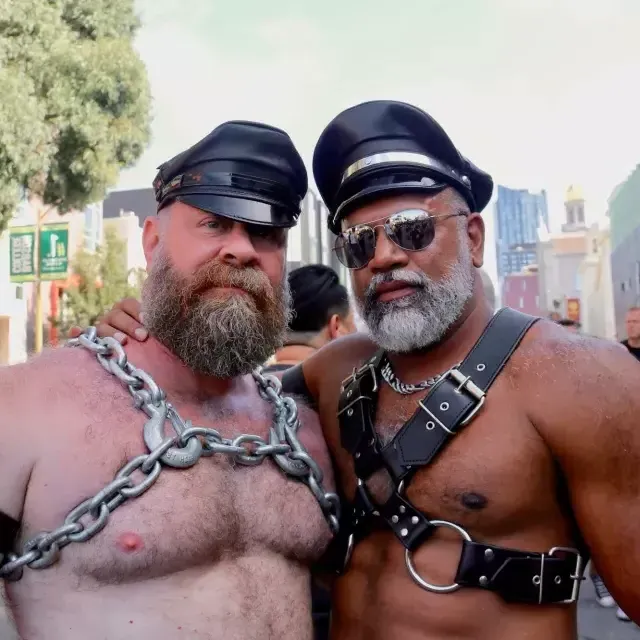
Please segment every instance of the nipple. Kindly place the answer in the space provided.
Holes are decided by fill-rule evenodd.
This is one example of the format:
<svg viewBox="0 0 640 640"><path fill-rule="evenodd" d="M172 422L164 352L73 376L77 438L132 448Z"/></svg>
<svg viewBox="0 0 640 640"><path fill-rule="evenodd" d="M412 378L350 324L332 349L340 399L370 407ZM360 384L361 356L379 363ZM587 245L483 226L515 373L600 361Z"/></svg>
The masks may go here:
<svg viewBox="0 0 640 640"><path fill-rule="evenodd" d="M119 536L116 543L117 547L122 551L126 553L131 553L139 551L143 548L143 542L141 537L137 534L131 532L127 532Z"/></svg>

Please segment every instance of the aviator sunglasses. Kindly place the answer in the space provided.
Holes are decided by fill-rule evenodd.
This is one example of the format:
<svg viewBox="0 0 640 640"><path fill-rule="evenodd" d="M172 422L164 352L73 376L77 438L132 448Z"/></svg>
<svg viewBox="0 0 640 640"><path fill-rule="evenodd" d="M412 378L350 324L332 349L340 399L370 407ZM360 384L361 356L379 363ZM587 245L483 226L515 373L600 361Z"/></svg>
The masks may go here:
<svg viewBox="0 0 640 640"><path fill-rule="evenodd" d="M453 217L468 215L464 212L434 216L425 210L417 209L408 209L374 221L387 220L384 224L375 225L371 223L356 225L338 234L334 246L334 250L339 261L349 269L354 270L360 269L366 266L374 256L376 247L376 229L382 227L386 235L392 242L405 251L421 251L428 247L435 237L435 228L436 220L443 220Z"/></svg>

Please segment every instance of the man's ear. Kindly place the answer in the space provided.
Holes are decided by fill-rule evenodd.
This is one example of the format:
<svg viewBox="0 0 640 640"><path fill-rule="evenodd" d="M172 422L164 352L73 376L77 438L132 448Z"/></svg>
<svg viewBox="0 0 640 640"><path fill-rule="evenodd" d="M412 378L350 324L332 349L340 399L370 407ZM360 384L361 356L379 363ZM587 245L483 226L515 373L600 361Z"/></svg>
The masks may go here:
<svg viewBox="0 0 640 640"><path fill-rule="evenodd" d="M158 216L149 216L144 221L142 235L142 242L143 248L148 270L153 260L153 256L160 241L160 220Z"/></svg>
<svg viewBox="0 0 640 640"><path fill-rule="evenodd" d="M467 223L467 232L473 265L477 268L483 267L484 257L485 227L483 217L477 213L472 213L468 216Z"/></svg>

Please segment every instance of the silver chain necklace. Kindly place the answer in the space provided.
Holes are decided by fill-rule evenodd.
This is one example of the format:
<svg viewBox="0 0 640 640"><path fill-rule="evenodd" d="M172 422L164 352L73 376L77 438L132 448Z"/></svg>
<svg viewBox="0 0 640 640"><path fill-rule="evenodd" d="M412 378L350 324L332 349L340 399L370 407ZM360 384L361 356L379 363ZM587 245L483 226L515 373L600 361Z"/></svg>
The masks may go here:
<svg viewBox="0 0 640 640"><path fill-rule="evenodd" d="M404 383L397 377L393 370L390 362L388 358L384 355L383 364L381 368L381 374L386 383L398 394L409 395L425 390L433 386L441 378L441 374L436 375L416 384Z"/></svg>
<svg viewBox="0 0 640 640"><path fill-rule="evenodd" d="M285 475L295 478L307 485L320 506L332 532L336 534L339 528L340 504L338 496L323 488L323 472L297 438L297 432L300 426L296 404L292 398L281 396L281 383L276 377L262 374L260 369L252 373L261 397L273 405L273 419L268 441L256 435L241 434L233 439L224 438L214 429L193 426L189 421L184 421L149 374L129 363L122 345L112 338L98 338L96 328L92 327L78 338L68 341L70 346L83 347L93 353L102 367L121 381L133 397L134 405L148 416L142 435L148 452L134 457L117 472L113 480L91 498L83 501L68 513L63 524L52 531L42 531L25 542L20 555L12 553L0 557L0 577L10 581L20 580L25 566L35 570L47 568L58 561L61 549L71 543L81 543L91 539L107 525L110 514L122 504L143 494L154 484L165 466L184 469L195 465L201 457L223 454L239 465L257 466L267 458L272 458ZM176 434L168 438L164 433L167 419Z"/></svg>

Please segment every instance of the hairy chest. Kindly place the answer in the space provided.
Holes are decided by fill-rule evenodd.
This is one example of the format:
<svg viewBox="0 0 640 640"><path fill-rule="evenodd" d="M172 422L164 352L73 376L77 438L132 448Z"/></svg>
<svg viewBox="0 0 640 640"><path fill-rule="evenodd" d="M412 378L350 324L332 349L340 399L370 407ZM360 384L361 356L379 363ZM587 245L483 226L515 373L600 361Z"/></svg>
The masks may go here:
<svg viewBox="0 0 640 640"><path fill-rule="evenodd" d="M59 566L81 577L89 576L100 582L114 583L163 576L261 549L306 563L320 556L329 539L329 530L316 500L304 484L286 476L272 459L267 458L258 466L243 466L227 454L216 454L201 459L188 469L176 469L164 466L157 478L142 495L131 497L109 515L105 527L87 542L72 544L62 551L63 563ZM71 509L108 485L127 461L147 452L142 436L146 415L130 407L129 396L115 394L98 406L69 400L48 415L49 425L58 434L34 469L25 506L23 538L60 526ZM247 415L240 413L214 421L187 409L181 413L199 425L217 429L225 439L245 433L267 438L272 409L265 404L264 411ZM304 425L299 432L312 457L329 473L327 453L319 432L305 433ZM149 477L136 470L131 477L138 485ZM93 520L89 513L82 521L87 527ZM172 435L168 422L165 433Z"/></svg>

